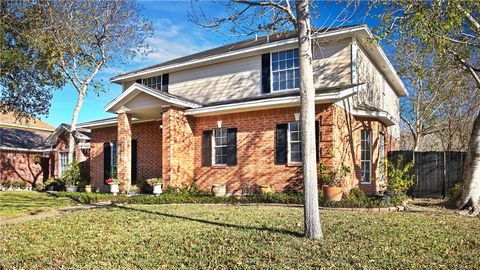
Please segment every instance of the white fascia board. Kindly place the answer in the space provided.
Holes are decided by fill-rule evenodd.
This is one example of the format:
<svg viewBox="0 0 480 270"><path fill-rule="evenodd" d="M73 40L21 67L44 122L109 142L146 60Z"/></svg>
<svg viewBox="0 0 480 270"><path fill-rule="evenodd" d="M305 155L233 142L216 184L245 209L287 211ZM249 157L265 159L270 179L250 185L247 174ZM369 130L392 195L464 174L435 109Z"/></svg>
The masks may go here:
<svg viewBox="0 0 480 270"><path fill-rule="evenodd" d="M377 119L383 122L388 126L393 126L397 124L397 123L394 117L387 112L383 111L372 111L355 109L351 111L351 114L358 117L365 117Z"/></svg>
<svg viewBox="0 0 480 270"><path fill-rule="evenodd" d="M50 152L53 150L49 149L32 149L22 148L4 147L0 147L0 151L11 151L26 152L39 153Z"/></svg>
<svg viewBox="0 0 480 270"><path fill-rule="evenodd" d="M78 127L86 128L91 129L96 129L100 128L116 126L118 125L118 121L116 120L107 120L105 121L99 121L95 123L90 124L88 123L79 124ZM137 118L133 118L132 120L132 124L143 123L147 122L156 121L160 119L146 119L142 120Z"/></svg>
<svg viewBox="0 0 480 270"><path fill-rule="evenodd" d="M0 122L0 127L10 128L26 130L39 131L47 131L52 132L56 129L49 128L33 127L31 127L21 125L6 123L4 123Z"/></svg>
<svg viewBox="0 0 480 270"><path fill-rule="evenodd" d="M206 116L240 112L260 110L275 108L300 106L300 96L290 96L288 97L281 97L236 103L220 105L208 107L186 110L184 115L201 116ZM341 91L335 92L315 94L315 103L330 103L350 96L356 93L355 86Z"/></svg>
<svg viewBox="0 0 480 270"><path fill-rule="evenodd" d="M154 73L159 73L167 71L174 69L185 68L194 65L236 56L255 52L270 49L276 47L285 45L294 44L298 42L297 38L292 38L253 47L247 48L225 53L193 60L182 63L174 64L146 70L137 73L121 76L110 80L110 82L115 83L121 83L126 80L137 77L143 76ZM341 35L361 31L367 29L363 26L359 26L357 27L353 27L349 29L338 30L322 33L315 34L315 35L311 37L315 39L319 38L323 38Z"/></svg>
<svg viewBox="0 0 480 270"><path fill-rule="evenodd" d="M114 107L120 107L132 99L141 92L143 92L147 94L157 98L170 104L179 106L185 108L185 107L196 108L201 107L201 105L194 103L174 98L152 90L141 84L135 83L113 100L105 106L105 111L115 113ZM132 97L128 98L129 95L133 95ZM139 93L134 93L136 91Z"/></svg>

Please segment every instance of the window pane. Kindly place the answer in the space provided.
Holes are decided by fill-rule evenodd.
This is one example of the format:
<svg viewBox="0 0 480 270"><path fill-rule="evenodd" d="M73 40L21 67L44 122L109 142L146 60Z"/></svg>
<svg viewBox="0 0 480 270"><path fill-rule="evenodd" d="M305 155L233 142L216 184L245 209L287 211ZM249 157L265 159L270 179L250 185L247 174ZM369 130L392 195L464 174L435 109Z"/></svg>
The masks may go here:
<svg viewBox="0 0 480 270"><path fill-rule="evenodd" d="M278 61L278 53L272 53L272 62L274 62Z"/></svg>
<svg viewBox="0 0 480 270"><path fill-rule="evenodd" d="M272 63L272 71L274 71L278 70L279 66L279 65L277 61L273 62Z"/></svg>
<svg viewBox="0 0 480 270"><path fill-rule="evenodd" d="M286 61L280 61L279 66L280 69L283 70L286 68Z"/></svg>
<svg viewBox="0 0 480 270"><path fill-rule="evenodd" d="M295 152L297 153L292 153L291 156L291 161L294 162L299 162L303 161L301 159L301 153L299 152Z"/></svg>
<svg viewBox="0 0 480 270"><path fill-rule="evenodd" d="M275 91L279 90L279 82L275 82L273 85L273 90Z"/></svg>
<svg viewBox="0 0 480 270"><path fill-rule="evenodd" d="M274 73L273 76L273 81L274 83L279 81L279 73Z"/></svg>
<svg viewBox="0 0 480 270"><path fill-rule="evenodd" d="M292 153L297 152L301 152L301 147L300 142L296 142L291 144L291 149Z"/></svg>
<svg viewBox="0 0 480 270"><path fill-rule="evenodd" d="M293 59L289 59L287 62L287 68L291 69L292 68L294 67L294 60Z"/></svg>

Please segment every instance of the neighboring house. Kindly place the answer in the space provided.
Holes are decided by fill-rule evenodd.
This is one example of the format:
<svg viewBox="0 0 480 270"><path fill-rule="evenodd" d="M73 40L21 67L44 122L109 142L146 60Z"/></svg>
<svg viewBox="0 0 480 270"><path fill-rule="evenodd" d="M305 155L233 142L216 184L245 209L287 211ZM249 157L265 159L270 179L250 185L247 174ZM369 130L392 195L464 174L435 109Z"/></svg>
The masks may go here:
<svg viewBox="0 0 480 270"><path fill-rule="evenodd" d="M93 185L103 190L107 190L104 180L112 176L123 179L126 184L134 184L141 178L162 177L165 185L187 186L194 182L201 188L209 190L214 183L226 184L229 193L249 193L260 185L272 185L277 192L301 189L301 145L299 125L299 79L297 40L293 33L258 37L198 53L114 77L111 82L123 85L123 92L106 106L106 111L116 113L117 117L84 123L79 126L91 129L91 180ZM345 184L346 191L356 186L367 192L379 191L386 178L385 156L388 150L398 149L399 129L399 97L407 95L406 89L381 48L370 41L372 34L365 25L329 29L314 36L313 58L316 107L317 160L336 170L343 164L352 168Z"/></svg>
<svg viewBox="0 0 480 270"><path fill-rule="evenodd" d="M50 149L44 140L54 131L53 127L37 119L32 119L16 118L12 113L7 114L0 114L0 183L6 180L14 181L21 180L27 182L29 186L33 186L38 183L42 183L44 179L48 179L50 171L49 167L50 161Z"/></svg>
<svg viewBox="0 0 480 270"><path fill-rule="evenodd" d="M60 178L67 169L67 166L69 162L68 157L68 146L70 130L70 125L62 123L46 140L53 150L52 154L53 156L53 178ZM90 165L90 130L83 128L77 128L74 135L76 141L75 160L79 163L81 170L84 175L89 175Z"/></svg>

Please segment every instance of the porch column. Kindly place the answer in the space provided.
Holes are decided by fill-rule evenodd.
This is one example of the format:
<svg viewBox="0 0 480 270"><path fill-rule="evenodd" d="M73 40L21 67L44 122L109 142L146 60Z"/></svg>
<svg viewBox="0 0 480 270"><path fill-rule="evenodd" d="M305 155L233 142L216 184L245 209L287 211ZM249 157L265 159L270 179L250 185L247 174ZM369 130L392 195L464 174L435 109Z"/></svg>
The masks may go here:
<svg viewBox="0 0 480 270"><path fill-rule="evenodd" d="M117 117L118 121L118 125L117 158L117 178L124 180L124 185L129 186L131 182L131 156L132 148L131 144L132 136L131 126L132 128L131 116L125 112L120 112Z"/></svg>

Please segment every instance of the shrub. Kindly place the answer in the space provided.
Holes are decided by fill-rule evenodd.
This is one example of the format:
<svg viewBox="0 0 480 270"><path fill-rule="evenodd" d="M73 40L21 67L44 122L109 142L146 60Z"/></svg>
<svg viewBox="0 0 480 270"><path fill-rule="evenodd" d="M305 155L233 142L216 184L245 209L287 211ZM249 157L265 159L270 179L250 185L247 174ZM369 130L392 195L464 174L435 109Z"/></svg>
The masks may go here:
<svg viewBox="0 0 480 270"><path fill-rule="evenodd" d="M350 192L348 196L348 199L357 200L366 200L367 198L365 192L357 188L353 188Z"/></svg>
<svg viewBox="0 0 480 270"><path fill-rule="evenodd" d="M351 171L350 167L343 165L342 165L340 169L336 170L333 170L327 173L326 177L322 177L323 184L326 185L333 187L338 187L342 186L342 184L347 174L351 172Z"/></svg>
<svg viewBox="0 0 480 270"><path fill-rule="evenodd" d="M453 197L457 195L461 189L462 188L462 184L460 183L455 183L450 189L448 195L450 196L448 197Z"/></svg>
<svg viewBox="0 0 480 270"><path fill-rule="evenodd" d="M13 182L10 180L5 180L4 182L3 180L2 186L7 189L11 188L13 186Z"/></svg>
<svg viewBox="0 0 480 270"><path fill-rule="evenodd" d="M41 191L45 189L45 185L41 183L37 183L36 185L35 183L35 190L37 191Z"/></svg>
<svg viewBox="0 0 480 270"><path fill-rule="evenodd" d="M17 181L13 181L12 184L13 188L26 188L27 184L25 181L21 180L15 180Z"/></svg>
<svg viewBox="0 0 480 270"><path fill-rule="evenodd" d="M94 193L72 192L59 192L55 194L55 195L59 197L68 197L80 203L85 204L94 203L102 201L108 201L112 199L114 197L113 194L107 193Z"/></svg>
<svg viewBox="0 0 480 270"><path fill-rule="evenodd" d="M81 178L80 166L79 166L78 162L74 161L72 163L68 165L67 169L64 173L61 179L65 186L75 186L80 182Z"/></svg>
<svg viewBox="0 0 480 270"><path fill-rule="evenodd" d="M388 189L394 192L394 194L404 194L414 183L414 174L410 172L414 165L413 161L408 163L402 167L403 155L398 160L395 166L391 161L387 160L387 165L389 169L388 172L388 181L387 185Z"/></svg>

